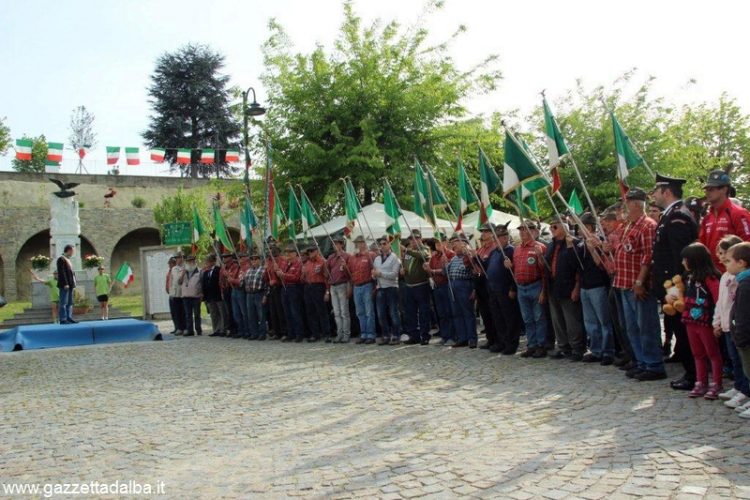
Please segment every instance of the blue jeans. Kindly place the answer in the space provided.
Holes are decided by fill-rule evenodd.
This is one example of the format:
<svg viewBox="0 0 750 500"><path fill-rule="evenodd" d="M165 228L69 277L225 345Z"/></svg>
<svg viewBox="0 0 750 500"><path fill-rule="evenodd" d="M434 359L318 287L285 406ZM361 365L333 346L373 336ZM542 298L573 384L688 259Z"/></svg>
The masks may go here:
<svg viewBox="0 0 750 500"><path fill-rule="evenodd" d="M264 338L267 336L266 309L263 301L264 293L246 293L247 320L248 332L251 338Z"/></svg>
<svg viewBox="0 0 750 500"><path fill-rule="evenodd" d="M392 337L398 340L400 329L399 304L399 296L397 287L378 288L376 299L378 320L380 324L383 339L387 340Z"/></svg>
<svg viewBox="0 0 750 500"><path fill-rule="evenodd" d="M627 336L639 369L661 373L665 371L662 357L661 344L661 330L658 312L658 303L653 295L647 295L644 300L637 300L633 291L629 289L618 289L621 300Z"/></svg>
<svg viewBox="0 0 750 500"><path fill-rule="evenodd" d="M247 307L245 293L243 289L232 289L231 295L232 299L232 311L233 317L237 326L237 334L243 337L248 336L247 327Z"/></svg>
<svg viewBox="0 0 750 500"><path fill-rule="evenodd" d="M609 307L608 290L605 286L589 289L581 289L581 300L583 311L583 315L584 325L590 341L590 350L596 357L614 357L614 339L610 312Z"/></svg>
<svg viewBox="0 0 750 500"><path fill-rule="evenodd" d="M431 337L429 333L430 329L430 286L428 281L422 284L415 286L405 286L405 312L406 332L412 341L428 341Z"/></svg>
<svg viewBox="0 0 750 500"><path fill-rule="evenodd" d="M454 300L452 303L452 311L454 330L457 342L477 342L476 318L474 307L474 301L470 299L471 294L474 290L474 285L472 280L459 280L457 279L452 281Z"/></svg>
<svg viewBox="0 0 750 500"><path fill-rule="evenodd" d="M541 304L539 304L539 297L543 289L541 280L531 284L525 285L518 285L518 291L517 296L521 313L525 326L527 341L527 348L533 348L544 347L545 343L547 327L547 320Z"/></svg>
<svg viewBox="0 0 750 500"><path fill-rule="evenodd" d="M451 290L448 284L436 287L433 291L433 294L439 322L440 334L441 338L445 340L455 340L455 331L453 326L452 305L452 299Z"/></svg>
<svg viewBox="0 0 750 500"><path fill-rule="evenodd" d="M282 292L282 304L287 322L287 338L292 338L301 339L304 337L302 300L303 302L302 285L293 285L287 284L285 289Z"/></svg>
<svg viewBox="0 0 750 500"><path fill-rule="evenodd" d="M353 291L356 312L360 327L361 335L361 339L375 338L375 315L373 299L373 283L369 282L361 285L354 286Z"/></svg>
<svg viewBox="0 0 750 500"><path fill-rule="evenodd" d="M59 300L59 306L58 315L60 323L72 320L73 294L74 288L60 288L59 291L60 295Z"/></svg>
<svg viewBox="0 0 750 500"><path fill-rule="evenodd" d="M742 362L738 351L730 333L724 332L723 336L725 340L728 353L732 362L734 379L733 387L747 396L750 395L750 383L743 369Z"/></svg>

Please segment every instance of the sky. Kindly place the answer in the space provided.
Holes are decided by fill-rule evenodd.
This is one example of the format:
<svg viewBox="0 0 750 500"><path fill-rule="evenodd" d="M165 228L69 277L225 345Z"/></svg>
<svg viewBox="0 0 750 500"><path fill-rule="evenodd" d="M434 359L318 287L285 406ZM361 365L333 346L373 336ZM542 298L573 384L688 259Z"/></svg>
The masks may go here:
<svg viewBox="0 0 750 500"><path fill-rule="evenodd" d="M0 117L5 117L13 138L44 133L49 141L69 143L71 112L81 104L94 114L98 143L85 161L88 172L106 173L105 145L141 146L141 166L133 167L120 166L123 174L163 175L165 166L150 163L140 135L148 126L150 111L147 89L157 57L190 42L206 44L226 57L225 73L230 76L232 85L255 87L259 103L264 104L264 91L259 76L264 72L261 46L268 36L268 20L275 17L285 28L298 52L308 53L318 44L331 48L343 18L340 0L213 1L183 0L5 0L0 11L0 66L5 69L0 80ZM624 2L575 0L533 0L513 1L447 0L444 8L428 18L427 25L434 40L444 40L461 23L469 30L452 45L451 53L460 68L468 68L489 54L499 54L503 78L497 91L466 103L472 113L489 113L517 108L527 111L540 104L538 93L545 88L550 101L564 94L580 78L589 86L608 85L630 68L638 67L639 83L649 75L656 76L655 92L678 103L715 101L723 91L736 98L746 113L750 111L750 66L747 62L746 22L750 17L750 2L728 0L718 2L657 0ZM409 26L419 18L425 2L410 0L356 0L355 9L367 24L379 18ZM72 173L77 167L77 154L66 150L61 171ZM9 170L13 151L0 158L0 170Z"/></svg>

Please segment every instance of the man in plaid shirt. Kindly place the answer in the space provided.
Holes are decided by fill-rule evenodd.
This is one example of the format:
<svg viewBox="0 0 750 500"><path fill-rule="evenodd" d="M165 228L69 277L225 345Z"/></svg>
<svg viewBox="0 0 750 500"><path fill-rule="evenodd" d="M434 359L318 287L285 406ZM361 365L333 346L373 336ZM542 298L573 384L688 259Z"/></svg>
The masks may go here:
<svg viewBox="0 0 750 500"><path fill-rule="evenodd" d="M538 229L536 222L526 219L518 228L522 243L514 251L512 261L508 260L504 262L505 267L513 271L518 287L517 295L522 317L526 327L527 345L527 350L520 355L523 357L542 358L546 356L545 342L547 327L547 320L542 306L546 300L545 257L546 248L544 244L535 240L531 231Z"/></svg>
<svg viewBox="0 0 750 500"><path fill-rule="evenodd" d="M249 340L265 340L268 332L266 320L265 307L268 299L269 289L266 273L266 269L261 260L260 255L256 252L251 252L250 257L250 267L245 274L243 281L246 297L246 303L248 314L247 322L248 328Z"/></svg>
<svg viewBox="0 0 750 500"><path fill-rule="evenodd" d="M642 381L665 379L666 375L661 352L661 331L658 312L658 304L654 295L649 293L649 275L651 266L653 243L656 232L656 222L646 216L645 211L647 195L642 189L634 188L626 194L626 203L628 214L628 221L622 232L622 237L615 250L615 275L613 286L618 291L621 301L627 334L635 360L626 372L627 377Z"/></svg>

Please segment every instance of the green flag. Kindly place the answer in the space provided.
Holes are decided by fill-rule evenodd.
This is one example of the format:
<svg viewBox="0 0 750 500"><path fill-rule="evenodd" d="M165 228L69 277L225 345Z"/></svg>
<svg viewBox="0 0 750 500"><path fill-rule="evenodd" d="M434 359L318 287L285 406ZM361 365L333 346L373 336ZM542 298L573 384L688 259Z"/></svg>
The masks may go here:
<svg viewBox="0 0 750 500"><path fill-rule="evenodd" d="M197 242L199 239L206 231L201 219L195 206L194 205L192 209L193 215L193 243Z"/></svg>
<svg viewBox="0 0 750 500"><path fill-rule="evenodd" d="M462 228L462 223L463 215L468 208L468 205L477 201L477 199L472 190L467 176L463 162L459 159L457 162L458 166L458 184L459 194L457 212L458 221L457 222L456 231L460 231Z"/></svg>
<svg viewBox="0 0 750 500"><path fill-rule="evenodd" d="M491 193L497 191L500 186L500 179L481 148L479 150L480 191L480 216L478 220L478 225L487 223L492 214L492 208L489 197Z"/></svg>
<svg viewBox="0 0 750 500"><path fill-rule="evenodd" d="M258 224L257 219L253 211L249 198L248 198L246 194L240 212L240 225L241 239L246 245L249 250L253 246L252 239L252 233Z"/></svg>
<svg viewBox="0 0 750 500"><path fill-rule="evenodd" d="M448 200L439 185L435 177L430 169L426 169L430 187L431 198L432 196L431 202L433 206L440 206L448 204Z"/></svg>
<svg viewBox="0 0 750 500"><path fill-rule="evenodd" d="M546 140L548 147L548 154L550 173L552 180L552 192L553 194L559 190L561 186L561 181L558 169L561 157L569 153L567 146L555 118L550 109L546 99L543 98L543 103L545 127Z"/></svg>
<svg viewBox="0 0 750 500"><path fill-rule="evenodd" d="M537 216L538 207L535 193L530 193L525 187L520 186L506 198L514 205L523 217Z"/></svg>
<svg viewBox="0 0 750 500"><path fill-rule="evenodd" d="M348 238L356 223L358 215L360 211L359 203L353 187L349 180L344 180L345 194L345 211L347 222L344 231Z"/></svg>
<svg viewBox="0 0 750 500"><path fill-rule="evenodd" d="M318 223L318 220L313 210L312 205L304 190L303 191L300 187L302 200L301 201L301 218L304 232L308 231L311 225L314 225Z"/></svg>
<svg viewBox="0 0 750 500"><path fill-rule="evenodd" d="M425 217L424 207L428 200L427 187L423 170L419 162L415 160L415 174L413 192L413 210L418 216Z"/></svg>
<svg viewBox="0 0 750 500"><path fill-rule="evenodd" d="M219 208L218 204L214 202L213 211L215 236L228 251L234 253L235 249L227 230Z"/></svg>
<svg viewBox="0 0 750 500"><path fill-rule="evenodd" d="M583 213L583 208L580 200L578 196L575 187L572 192L568 201L568 206L575 211L576 214L579 215Z"/></svg>
<svg viewBox="0 0 750 500"><path fill-rule="evenodd" d="M400 235L401 231L400 225L398 219L402 215L394 194L387 180L384 184L384 198L385 218L386 232L390 235L398 237Z"/></svg>
<svg viewBox="0 0 750 500"><path fill-rule="evenodd" d="M515 191L519 186L523 186L529 193L533 193L550 185L543 175L541 169L531 155L526 146L519 142L518 139L506 130L504 145L504 164L503 195L506 197Z"/></svg>
<svg viewBox="0 0 750 500"><path fill-rule="evenodd" d="M630 139L624 131L613 113L611 113L611 117L613 126L614 140L618 164L618 176L624 188L625 182L630 170L645 163L643 159L635 149Z"/></svg>

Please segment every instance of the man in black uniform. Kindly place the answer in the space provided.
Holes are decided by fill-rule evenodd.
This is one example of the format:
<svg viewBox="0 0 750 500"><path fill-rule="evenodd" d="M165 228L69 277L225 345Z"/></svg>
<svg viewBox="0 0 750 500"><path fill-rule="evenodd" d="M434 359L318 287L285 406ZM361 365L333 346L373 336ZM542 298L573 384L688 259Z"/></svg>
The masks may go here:
<svg viewBox="0 0 750 500"><path fill-rule="evenodd" d="M698 232L696 223L691 213L682 200L682 187L686 180L657 174L655 187L651 195L655 203L663 209L663 214L658 224L654 241L652 259L652 292L663 304L666 292L663 285L666 280L671 280L674 275L684 273L681 256L682 249L697 239ZM670 383L671 387L676 390L690 390L695 384L695 367L685 328L679 314L672 316L664 315L665 327L672 331L676 339L675 355L683 365L685 372L681 378Z"/></svg>

